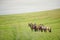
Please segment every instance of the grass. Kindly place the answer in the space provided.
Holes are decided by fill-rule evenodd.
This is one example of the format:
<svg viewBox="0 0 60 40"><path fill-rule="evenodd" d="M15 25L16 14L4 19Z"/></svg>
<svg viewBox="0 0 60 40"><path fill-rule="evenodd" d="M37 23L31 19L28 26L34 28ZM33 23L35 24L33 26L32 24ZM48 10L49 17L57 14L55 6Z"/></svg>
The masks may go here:
<svg viewBox="0 0 60 40"><path fill-rule="evenodd" d="M0 15L0 40L60 40L60 9L56 9L54 10L45 11L39 12L34 12L27 14L29 13L23 14L19 14L5 15ZM38 24L37 25L41 23L45 25L46 26L48 26L52 28L52 32L51 33L47 32L38 32L40 31L36 32L32 31L31 30L28 25L28 23L32 23L30 22L34 23Z"/></svg>

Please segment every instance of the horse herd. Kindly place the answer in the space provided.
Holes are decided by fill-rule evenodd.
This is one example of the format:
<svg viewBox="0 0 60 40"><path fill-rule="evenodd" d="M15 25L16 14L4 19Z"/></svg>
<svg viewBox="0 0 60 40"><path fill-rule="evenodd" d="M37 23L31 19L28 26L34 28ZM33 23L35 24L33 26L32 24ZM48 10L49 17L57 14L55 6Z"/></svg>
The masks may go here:
<svg viewBox="0 0 60 40"><path fill-rule="evenodd" d="M35 31L39 31L44 32L42 31L46 32L49 31L47 32L51 32L51 28L49 27L44 26L43 24L39 24L38 26L35 24L30 23L27 25L31 28L32 32L34 30Z"/></svg>

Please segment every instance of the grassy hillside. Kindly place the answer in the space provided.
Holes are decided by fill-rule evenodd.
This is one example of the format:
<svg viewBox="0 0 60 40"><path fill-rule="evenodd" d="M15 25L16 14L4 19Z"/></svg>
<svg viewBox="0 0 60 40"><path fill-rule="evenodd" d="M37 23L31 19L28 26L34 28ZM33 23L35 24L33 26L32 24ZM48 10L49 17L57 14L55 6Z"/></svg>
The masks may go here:
<svg viewBox="0 0 60 40"><path fill-rule="evenodd" d="M55 9L57 10L52 10L39 12L35 12L23 14L19 14L7 15L0 15L0 40L60 40L60 9ZM42 23L43 24L46 26L48 26L52 28L52 32L51 33L47 32L38 32L40 31L36 32L32 31L31 30L28 25L28 23L32 23L30 22L34 23L38 24L37 25Z"/></svg>

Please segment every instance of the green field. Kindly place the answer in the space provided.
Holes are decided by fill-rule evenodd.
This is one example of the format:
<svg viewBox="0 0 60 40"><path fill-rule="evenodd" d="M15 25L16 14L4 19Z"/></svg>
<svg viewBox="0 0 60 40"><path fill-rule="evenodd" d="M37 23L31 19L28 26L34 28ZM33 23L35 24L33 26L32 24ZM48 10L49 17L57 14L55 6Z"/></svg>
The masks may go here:
<svg viewBox="0 0 60 40"><path fill-rule="evenodd" d="M44 11L38 12L25 13L27 14L23 13L25 14L19 14L5 15L0 15L0 40L60 40L60 9L56 9L54 10ZM32 31L31 32L30 26L29 28L28 23L36 23L37 25L41 24L45 24L44 25L52 28L52 32L51 33L49 32L44 32L36 31L38 32Z"/></svg>

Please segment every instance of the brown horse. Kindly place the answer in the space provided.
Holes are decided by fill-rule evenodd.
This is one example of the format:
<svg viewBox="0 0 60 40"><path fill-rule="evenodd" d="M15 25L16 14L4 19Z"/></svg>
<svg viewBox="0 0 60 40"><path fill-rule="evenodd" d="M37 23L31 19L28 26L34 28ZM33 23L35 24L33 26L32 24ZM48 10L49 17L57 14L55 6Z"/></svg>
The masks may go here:
<svg viewBox="0 0 60 40"><path fill-rule="evenodd" d="M35 31L39 30L38 29L36 25L37 24L28 23L30 24L28 24L32 31L34 30Z"/></svg>
<svg viewBox="0 0 60 40"><path fill-rule="evenodd" d="M49 31L50 32L51 32L51 28L50 27L46 27L42 24L40 24L38 29L42 32L44 31L45 32Z"/></svg>

